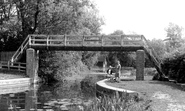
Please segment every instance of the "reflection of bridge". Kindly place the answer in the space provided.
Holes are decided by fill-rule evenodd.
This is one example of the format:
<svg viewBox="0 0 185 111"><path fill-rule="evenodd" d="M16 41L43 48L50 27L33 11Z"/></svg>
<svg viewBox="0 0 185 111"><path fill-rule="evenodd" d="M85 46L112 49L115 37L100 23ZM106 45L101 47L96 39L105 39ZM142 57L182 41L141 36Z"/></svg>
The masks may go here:
<svg viewBox="0 0 185 111"><path fill-rule="evenodd" d="M38 65L38 58L39 50L56 50L77 51L136 51L137 53L136 67L138 75L142 75L138 73L142 73L143 73L144 65L144 52L153 63L159 73L162 74L162 72L160 68L160 61L152 48L148 43L146 39L143 35L121 35L101 36L87 36L73 35L75 36L69 35L28 35L28 36L13 56L11 60L12 63L8 64L10 65L18 61L19 61L23 54L24 53L26 52L26 72L30 77L34 77L37 71ZM137 74L136 77L137 79Z"/></svg>
<svg viewBox="0 0 185 111"><path fill-rule="evenodd" d="M4 95L1 95L0 104L0 111L34 111L38 110L38 111L42 109L43 110L44 110L41 105L39 107L38 103L38 99L37 96L38 86L36 84L32 85L26 84L27 85L18 86L14 86L6 88L1 88L1 91L4 91L4 93L0 93ZM13 88L14 90L11 89Z"/></svg>

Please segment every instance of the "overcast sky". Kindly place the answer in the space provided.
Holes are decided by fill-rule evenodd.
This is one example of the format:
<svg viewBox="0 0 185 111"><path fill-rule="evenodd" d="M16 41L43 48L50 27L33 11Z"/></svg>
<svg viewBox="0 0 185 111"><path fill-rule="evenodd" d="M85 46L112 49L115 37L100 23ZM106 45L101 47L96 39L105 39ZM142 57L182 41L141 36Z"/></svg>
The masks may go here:
<svg viewBox="0 0 185 111"><path fill-rule="evenodd" d="M94 1L97 5L97 7L99 10L100 15L104 17L106 25L102 26L102 33L109 34L118 29L123 31L126 35L133 32L144 35L147 39L157 38L158 39L164 39L166 36L165 28L168 27L169 22L175 23L176 24L185 28L185 0L94 0Z"/></svg>

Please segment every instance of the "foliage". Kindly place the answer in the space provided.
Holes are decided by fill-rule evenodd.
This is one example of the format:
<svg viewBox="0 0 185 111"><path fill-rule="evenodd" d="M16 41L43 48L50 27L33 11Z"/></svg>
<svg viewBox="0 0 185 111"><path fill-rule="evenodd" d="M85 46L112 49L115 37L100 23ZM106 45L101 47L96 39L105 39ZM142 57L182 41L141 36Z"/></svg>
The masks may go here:
<svg viewBox="0 0 185 111"><path fill-rule="evenodd" d="M87 64L88 69L91 69L95 64L96 63L97 63L99 55L100 57L100 52L84 51L82 54L82 61L86 66Z"/></svg>
<svg viewBox="0 0 185 111"><path fill-rule="evenodd" d="M163 64L161 66L164 73L171 78L176 80L178 82L183 82L184 84L185 80L185 71L184 69L185 65L184 55L185 56L184 50L185 52L185 47L183 44L182 46L178 48L170 53L166 53L163 59Z"/></svg>
<svg viewBox="0 0 185 111"><path fill-rule="evenodd" d="M150 41L149 39L148 41L151 47L153 48L156 53L156 55L160 58L162 58L165 53L166 53L166 49L165 44L163 41L164 40L158 39L153 39Z"/></svg>
<svg viewBox="0 0 185 111"><path fill-rule="evenodd" d="M121 30L115 30L114 32L109 35L124 35L124 32Z"/></svg>
<svg viewBox="0 0 185 111"><path fill-rule="evenodd" d="M95 95L96 86L95 85L98 80L95 79L97 78L88 76L86 77L80 82L81 86L81 90L86 93L83 93L87 95L87 96L94 95Z"/></svg>
<svg viewBox="0 0 185 111"><path fill-rule="evenodd" d="M45 33L48 34L90 34L98 34L100 30L100 27L103 23L102 19L97 16L97 11L94 5L88 0L76 1L72 0L66 1L65 0L59 1L55 0L51 0L42 4L41 9L45 11L41 12L41 18L42 20L39 26L39 32Z"/></svg>
<svg viewBox="0 0 185 111"><path fill-rule="evenodd" d="M117 60L119 60L122 66L126 66L129 67L134 65L135 55L134 53L130 52L117 52L113 51L111 52L107 52L107 56L108 66L110 65L114 66L116 64ZM112 33L108 35L124 35L124 32L121 30L116 30ZM115 39L117 38L113 38L111 39Z"/></svg>
<svg viewBox="0 0 185 111"><path fill-rule="evenodd" d="M135 53L131 52L109 52L107 56L108 65L115 66L117 62L117 60L119 60L121 64L121 66L130 67L134 67L135 65L135 61L136 57Z"/></svg>
<svg viewBox="0 0 185 111"><path fill-rule="evenodd" d="M125 95L125 97L114 96L112 97L106 96L100 97L98 100L98 98L95 100L93 102L90 106L85 107L85 111L148 111L152 110L150 108L149 102L148 104L146 99L144 100L143 98L139 98L135 100L128 97L128 95Z"/></svg>
<svg viewBox="0 0 185 111"><path fill-rule="evenodd" d="M100 27L103 23L102 19L98 16L98 12L94 4L89 1L91 0L83 0L79 1L69 0L68 1L62 0L61 1L55 0L47 0L45 1L40 1L38 6L39 10L39 14L37 18L37 25L36 29L34 33L43 34L71 34L80 35L84 34L91 35L98 34L100 30ZM79 71L85 70L88 68L84 65L87 65L89 69L91 68L96 61L98 53L94 52L76 52L68 51L70 52L60 51L42 51L40 54L40 76L45 76L42 78L50 79L46 81L53 81L53 79L62 80L64 80L66 76L70 76L74 74L79 74ZM33 18L35 17L33 16L29 16Z"/></svg>
<svg viewBox="0 0 185 111"><path fill-rule="evenodd" d="M1 25L0 33L2 34L1 39L0 37L2 43L1 50L12 50L10 51L17 49L18 47L26 37L29 33L30 34L34 33L38 25L38 16L40 12L41 11L39 7L42 1L43 0L2 0L0 6L0 27ZM7 44L11 42L12 44L7 45ZM10 41L14 40L14 42L12 42ZM9 47L11 48L6 48Z"/></svg>
<svg viewBox="0 0 185 111"><path fill-rule="evenodd" d="M180 47L182 43L182 34L183 28L179 26L178 25L173 23L169 23L169 24L168 28L165 29L167 33L167 40L166 38L167 43L168 51L174 50L176 48Z"/></svg>
<svg viewBox="0 0 185 111"><path fill-rule="evenodd" d="M64 80L66 76L72 76L74 74L80 74L81 71L83 71L87 70L87 66L86 66L82 63L81 58L82 57L80 53L78 52L69 51L65 51L61 52L62 51L58 51L54 52L44 52L41 54L40 55L42 56L40 60L40 72L41 76L46 76L46 78L49 77L49 79L54 79L59 81L63 81ZM48 80L48 81L52 82L49 80Z"/></svg>

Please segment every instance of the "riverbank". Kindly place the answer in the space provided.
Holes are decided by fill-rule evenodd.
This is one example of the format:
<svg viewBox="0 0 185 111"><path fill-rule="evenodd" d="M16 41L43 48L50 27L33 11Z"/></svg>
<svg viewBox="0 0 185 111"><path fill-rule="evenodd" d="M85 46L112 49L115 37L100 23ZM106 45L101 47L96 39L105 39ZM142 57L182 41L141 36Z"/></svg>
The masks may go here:
<svg viewBox="0 0 185 111"><path fill-rule="evenodd" d="M133 80L129 81L120 81L119 83L115 82L104 82L108 85L113 87L125 89L135 91L143 95L151 100L151 106L154 111L176 111L176 110L180 111L184 111L185 109L185 93L181 87L171 82L156 81L152 81L152 76L145 76L145 80L143 81L137 81ZM135 77L130 77L133 78Z"/></svg>
<svg viewBox="0 0 185 111"><path fill-rule="evenodd" d="M24 72L14 71L0 70L0 80L5 80L12 79L25 78L27 77L25 73Z"/></svg>

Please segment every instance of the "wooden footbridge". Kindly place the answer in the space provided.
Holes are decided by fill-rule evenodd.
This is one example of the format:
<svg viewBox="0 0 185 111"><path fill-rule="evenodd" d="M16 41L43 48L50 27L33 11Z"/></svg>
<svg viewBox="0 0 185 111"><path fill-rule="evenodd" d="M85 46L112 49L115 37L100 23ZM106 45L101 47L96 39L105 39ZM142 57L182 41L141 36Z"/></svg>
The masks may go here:
<svg viewBox="0 0 185 111"><path fill-rule="evenodd" d="M161 70L160 65L161 61L160 60L153 49L148 43L146 39L143 35L114 35L106 36L100 35L102 36L96 35L87 36L85 35L28 35L28 37L27 37L19 48L12 57L10 61L6 64L6 63L1 64L1 67L7 67L11 70L11 67L16 67L19 69L26 69L26 73L29 75L28 73L36 73L36 69L39 67L34 65L36 61L39 61L36 59L38 56L39 50L54 50L75 51L135 51L142 50L148 57L154 65L157 70L159 74L163 74ZM22 63L17 64L19 65L13 65L15 64L19 61L25 52L26 52L26 67L24 68L25 65L21 65ZM31 67L33 68L33 71L29 72Z"/></svg>

